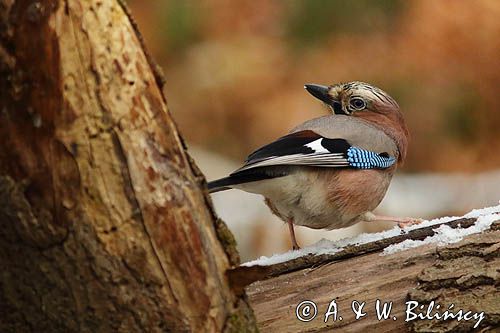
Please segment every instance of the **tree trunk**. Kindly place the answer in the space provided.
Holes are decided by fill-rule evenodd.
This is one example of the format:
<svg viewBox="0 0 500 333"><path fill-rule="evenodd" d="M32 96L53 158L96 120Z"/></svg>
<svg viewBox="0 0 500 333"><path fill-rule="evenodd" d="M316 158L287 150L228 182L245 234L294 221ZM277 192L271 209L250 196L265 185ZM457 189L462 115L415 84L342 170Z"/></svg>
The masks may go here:
<svg viewBox="0 0 500 333"><path fill-rule="evenodd" d="M86 332L223 331L254 331L253 315L244 297L235 295L228 285L224 272L239 261L231 234L214 216L210 201L203 189L204 179L190 159L169 113L162 93L163 79L145 51L139 34L123 4L116 1L82 0L0 0L0 332L53 332L82 331Z"/></svg>

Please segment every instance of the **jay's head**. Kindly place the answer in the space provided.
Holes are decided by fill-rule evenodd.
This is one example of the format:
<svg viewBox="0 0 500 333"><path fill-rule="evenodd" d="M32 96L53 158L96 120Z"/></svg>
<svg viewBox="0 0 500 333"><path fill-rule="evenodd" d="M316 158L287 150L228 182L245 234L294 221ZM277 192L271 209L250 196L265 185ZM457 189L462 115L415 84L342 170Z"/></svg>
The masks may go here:
<svg viewBox="0 0 500 333"><path fill-rule="evenodd" d="M313 84L306 84L305 89L314 96L329 106L334 114L362 116L362 113L370 112L381 113L399 112L399 107L395 100L382 90L369 84L356 81L341 83L329 86L325 86Z"/></svg>
<svg viewBox="0 0 500 333"><path fill-rule="evenodd" d="M395 140L400 152L399 160L403 161L406 155L409 133L402 114L396 101L384 91L367 83L352 81L354 82L343 83L327 86L312 84L305 85L305 89L314 96L329 106L334 114L358 117L377 125L382 128Z"/></svg>

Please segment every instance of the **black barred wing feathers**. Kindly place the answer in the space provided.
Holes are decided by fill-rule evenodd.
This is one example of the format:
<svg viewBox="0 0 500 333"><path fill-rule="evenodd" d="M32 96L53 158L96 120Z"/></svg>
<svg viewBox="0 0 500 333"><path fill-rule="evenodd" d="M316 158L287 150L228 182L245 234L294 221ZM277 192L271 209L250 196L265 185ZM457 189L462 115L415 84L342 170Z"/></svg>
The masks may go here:
<svg viewBox="0 0 500 333"><path fill-rule="evenodd" d="M244 166L227 177L208 183L210 192L215 192L227 189L239 184L286 176L290 171L290 166L307 166L331 168L346 168L361 169L386 168L395 163L395 158L385 153L377 153L356 147L351 146L347 140L340 138L326 138L310 130L304 130L287 135L257 150L248 157Z"/></svg>
<svg viewBox="0 0 500 333"><path fill-rule="evenodd" d="M356 147L352 147L347 140L340 138L334 138L332 139L323 137L311 130L306 130L293 133L285 136L257 150L248 157L244 166L233 173L236 174L246 170L263 167L286 165L326 167L348 167L364 169L373 168L388 168L396 161L386 153L379 154Z"/></svg>

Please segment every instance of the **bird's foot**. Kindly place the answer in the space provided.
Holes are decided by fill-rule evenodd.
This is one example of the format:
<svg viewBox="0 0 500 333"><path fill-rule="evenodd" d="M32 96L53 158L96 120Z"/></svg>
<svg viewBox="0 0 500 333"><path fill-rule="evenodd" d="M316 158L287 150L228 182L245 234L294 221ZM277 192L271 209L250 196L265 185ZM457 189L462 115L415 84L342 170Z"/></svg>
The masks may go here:
<svg viewBox="0 0 500 333"><path fill-rule="evenodd" d="M408 218L402 218L400 219L402 220L397 222L398 226L402 229L413 225L417 225L423 222L424 220L420 218L412 218L406 217Z"/></svg>
<svg viewBox="0 0 500 333"><path fill-rule="evenodd" d="M385 216L373 215L371 218L372 221L388 221L397 223L400 228L402 229L408 227L412 225L417 225L423 222L424 220L420 218L404 217L395 217Z"/></svg>

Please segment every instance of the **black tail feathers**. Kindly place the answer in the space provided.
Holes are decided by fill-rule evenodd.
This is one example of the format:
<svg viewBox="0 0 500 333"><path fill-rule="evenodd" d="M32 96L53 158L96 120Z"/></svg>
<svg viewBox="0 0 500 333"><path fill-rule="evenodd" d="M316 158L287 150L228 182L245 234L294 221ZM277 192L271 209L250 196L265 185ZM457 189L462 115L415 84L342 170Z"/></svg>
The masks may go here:
<svg viewBox="0 0 500 333"><path fill-rule="evenodd" d="M213 193L230 189L232 185L234 185L263 180L286 176L289 172L288 167L284 167L265 167L253 169L244 170L240 172L236 172L227 177L216 180L208 183L209 193Z"/></svg>
<svg viewBox="0 0 500 333"><path fill-rule="evenodd" d="M208 183L208 187L209 193L213 193L230 189L230 185L236 184L235 180L230 177L226 177L221 179L213 181Z"/></svg>

